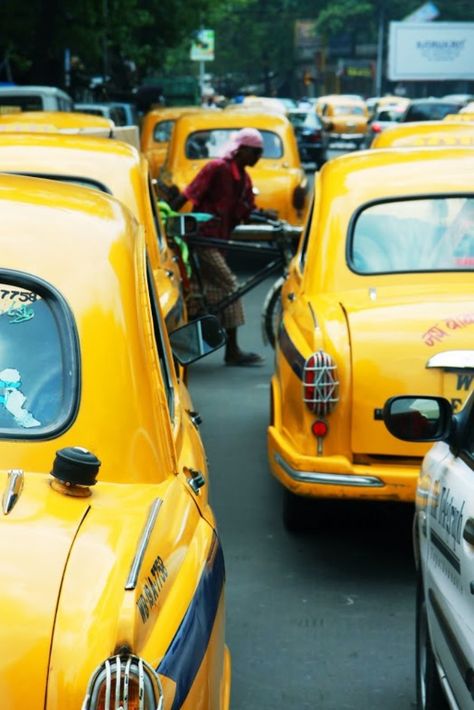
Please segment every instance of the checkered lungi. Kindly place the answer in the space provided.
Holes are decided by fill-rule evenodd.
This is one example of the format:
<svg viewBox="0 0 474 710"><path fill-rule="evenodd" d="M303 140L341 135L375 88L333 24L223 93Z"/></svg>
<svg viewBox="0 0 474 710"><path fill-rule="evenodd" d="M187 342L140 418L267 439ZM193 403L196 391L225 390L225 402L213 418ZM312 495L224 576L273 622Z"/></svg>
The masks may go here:
<svg viewBox="0 0 474 710"><path fill-rule="evenodd" d="M199 270L207 302L211 307L233 292L238 288L238 281L228 265L225 258L219 249L207 248L195 248L194 253L199 264ZM244 313L241 299L238 299L217 314L220 323L223 328L234 328L244 324ZM192 277L187 302L188 315L190 319L202 313L203 309L199 296L199 289L195 277Z"/></svg>

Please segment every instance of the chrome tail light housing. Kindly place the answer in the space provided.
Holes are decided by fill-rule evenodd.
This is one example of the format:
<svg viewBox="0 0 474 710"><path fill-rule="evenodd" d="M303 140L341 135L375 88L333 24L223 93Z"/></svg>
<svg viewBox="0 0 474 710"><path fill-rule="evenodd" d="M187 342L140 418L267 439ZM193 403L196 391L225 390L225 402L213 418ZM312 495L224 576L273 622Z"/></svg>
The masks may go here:
<svg viewBox="0 0 474 710"><path fill-rule="evenodd" d="M303 370L303 400L310 411L320 417L325 417L333 410L339 400L339 384L336 365L332 357L324 351L320 350L312 354L306 359Z"/></svg>
<svg viewBox="0 0 474 710"><path fill-rule="evenodd" d="M142 659L133 655L118 655L107 658L94 672L89 682L85 698L81 710L164 710L164 696L162 686L157 672L147 663Z"/></svg>

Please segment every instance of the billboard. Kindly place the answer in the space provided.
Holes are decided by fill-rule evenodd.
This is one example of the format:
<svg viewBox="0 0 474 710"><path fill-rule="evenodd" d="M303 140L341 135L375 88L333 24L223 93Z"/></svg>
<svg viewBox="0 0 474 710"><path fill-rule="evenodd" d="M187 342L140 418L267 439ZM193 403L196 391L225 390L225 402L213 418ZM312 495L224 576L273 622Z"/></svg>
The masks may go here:
<svg viewBox="0 0 474 710"><path fill-rule="evenodd" d="M445 80L474 79L474 23L452 22L390 22L388 68L388 78L393 81L421 80L426 81Z"/></svg>

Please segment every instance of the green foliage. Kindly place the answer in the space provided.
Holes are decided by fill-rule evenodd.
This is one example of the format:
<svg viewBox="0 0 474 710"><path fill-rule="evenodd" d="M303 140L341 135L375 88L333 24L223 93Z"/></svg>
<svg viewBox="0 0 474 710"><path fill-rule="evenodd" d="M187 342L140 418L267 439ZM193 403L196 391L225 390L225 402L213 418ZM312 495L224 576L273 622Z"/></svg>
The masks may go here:
<svg viewBox="0 0 474 710"><path fill-rule="evenodd" d="M69 49L72 55L79 56L88 74L102 74L106 68L113 72L123 59L133 60L143 76L151 69L163 67L167 51L185 41L199 25L211 6L214 12L219 6L220 0L188 0L178 3L173 0L30 0L24 4L9 0L1 0L0 5L0 65L7 57L13 80L21 83L32 81L61 84L65 49Z"/></svg>
<svg viewBox="0 0 474 710"><path fill-rule="evenodd" d="M368 0L340 0L337 2L333 2L322 10L319 14L316 26L319 33L326 38L342 32L347 32L348 26L354 31L370 22L374 12L374 4Z"/></svg>

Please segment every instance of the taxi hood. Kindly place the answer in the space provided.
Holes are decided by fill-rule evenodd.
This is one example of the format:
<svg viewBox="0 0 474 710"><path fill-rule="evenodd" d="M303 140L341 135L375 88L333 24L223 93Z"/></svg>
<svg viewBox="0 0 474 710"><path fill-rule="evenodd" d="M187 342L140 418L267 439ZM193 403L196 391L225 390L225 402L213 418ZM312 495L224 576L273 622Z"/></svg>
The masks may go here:
<svg viewBox="0 0 474 710"><path fill-rule="evenodd" d="M0 554L2 577L0 588L0 606L3 622L0 626L0 643L5 652L0 656L0 694L7 702L6 707L39 710L44 708L48 669L57 605L66 564L77 532L89 508L88 500L60 497L51 489L45 476L31 474L27 476L20 499L8 514L2 514L0 518ZM2 493L7 485L7 473L2 473Z"/></svg>
<svg viewBox="0 0 474 710"><path fill-rule="evenodd" d="M405 393L439 395L452 400L455 408L461 405L474 383L473 373L463 368L461 361L458 368L447 369L430 362L434 355L450 351L473 349L474 319L474 299L466 296L466 289L458 296L446 289L435 292L433 286L433 292L417 291L396 294L393 289L378 289L371 294L342 299L341 305L346 315L351 345L352 363L352 445L354 453L381 454L400 454L400 443L386 432L379 413L389 397ZM419 446L419 455L423 454L427 447ZM377 436L373 435L377 426ZM409 451L414 452L412 444Z"/></svg>

